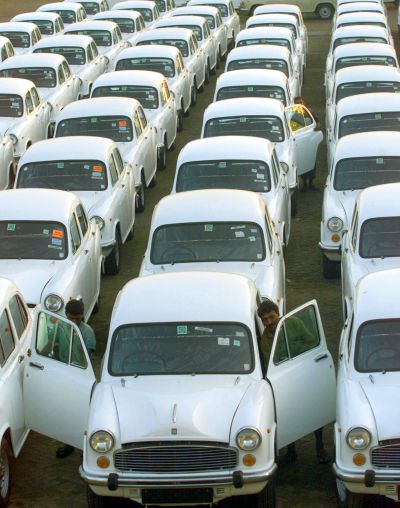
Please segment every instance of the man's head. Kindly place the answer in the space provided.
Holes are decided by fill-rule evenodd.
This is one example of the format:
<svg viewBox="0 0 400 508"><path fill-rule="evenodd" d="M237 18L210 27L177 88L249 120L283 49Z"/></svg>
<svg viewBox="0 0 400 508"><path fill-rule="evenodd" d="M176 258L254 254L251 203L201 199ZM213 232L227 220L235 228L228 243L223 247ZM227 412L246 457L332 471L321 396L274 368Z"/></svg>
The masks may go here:
<svg viewBox="0 0 400 508"><path fill-rule="evenodd" d="M278 306L272 300L265 299L259 306L257 310L258 315L262 321L263 325L267 328L270 333L274 332L280 319L279 310Z"/></svg>
<svg viewBox="0 0 400 508"><path fill-rule="evenodd" d="M66 306L65 310L67 318L71 320L73 322L78 325L80 324L83 318L84 314L84 305L82 300L81 300L71 299L73 300L69 300Z"/></svg>

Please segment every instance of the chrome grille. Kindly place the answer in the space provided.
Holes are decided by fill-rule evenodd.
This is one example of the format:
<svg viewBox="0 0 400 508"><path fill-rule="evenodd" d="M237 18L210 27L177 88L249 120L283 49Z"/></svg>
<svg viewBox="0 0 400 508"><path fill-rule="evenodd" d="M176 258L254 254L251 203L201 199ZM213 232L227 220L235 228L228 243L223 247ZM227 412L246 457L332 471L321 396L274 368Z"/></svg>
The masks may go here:
<svg viewBox="0 0 400 508"><path fill-rule="evenodd" d="M114 460L115 468L121 471L129 471L163 473L198 472L227 470L234 469L237 465L237 452L235 449L222 445L195 443L188 444L170 443L153 443L144 445L128 445L114 454Z"/></svg>
<svg viewBox="0 0 400 508"><path fill-rule="evenodd" d="M381 468L396 469L400 469L400 444L393 444L395 445L380 446L373 449L371 453L371 461L373 466Z"/></svg>

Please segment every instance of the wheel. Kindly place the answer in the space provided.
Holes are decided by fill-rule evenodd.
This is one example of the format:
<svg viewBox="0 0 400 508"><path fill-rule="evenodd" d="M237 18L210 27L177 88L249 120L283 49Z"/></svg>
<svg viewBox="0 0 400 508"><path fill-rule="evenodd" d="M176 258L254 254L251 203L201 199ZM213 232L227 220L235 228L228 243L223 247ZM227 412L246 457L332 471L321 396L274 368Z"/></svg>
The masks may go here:
<svg viewBox="0 0 400 508"><path fill-rule="evenodd" d="M134 224L133 224L129 232L127 237L127 241L132 241L134 237Z"/></svg>
<svg viewBox="0 0 400 508"><path fill-rule="evenodd" d="M120 269L121 256L121 247L122 243L120 233L118 229L116 231L116 235L114 247L111 252L106 258L104 267L105 269L105 273L109 275L114 275L118 273Z"/></svg>
<svg viewBox="0 0 400 508"><path fill-rule="evenodd" d="M141 183L137 190L136 199L136 212L140 213L144 211L145 207L145 192L146 186L143 173L142 171L141 176Z"/></svg>
<svg viewBox="0 0 400 508"><path fill-rule="evenodd" d="M100 308L100 293L99 295L94 306L92 311L92 315L97 314L99 312Z"/></svg>
<svg viewBox="0 0 400 508"><path fill-rule="evenodd" d="M337 274L339 263L334 261L329 260L323 253L322 256L322 264L323 276L327 279L332 279L336 278Z"/></svg>
<svg viewBox="0 0 400 508"><path fill-rule="evenodd" d="M164 170L166 168L167 164L167 140L165 136L163 141L164 143L158 158L157 163L157 169L162 170Z"/></svg>
<svg viewBox="0 0 400 508"><path fill-rule="evenodd" d="M99 496L92 491L88 485L86 488L86 495L88 508L106 508L109 506L109 502L110 498L108 497Z"/></svg>
<svg viewBox="0 0 400 508"><path fill-rule="evenodd" d="M11 478L12 461L13 455L9 444L7 440L3 439L1 443L0 458L0 507L5 507L7 504L10 496Z"/></svg>
<svg viewBox="0 0 400 508"><path fill-rule="evenodd" d="M178 111L177 120L177 131L180 132L183 130L183 120L184 114L183 105L182 108Z"/></svg>
<svg viewBox="0 0 400 508"><path fill-rule="evenodd" d="M245 496L238 496L239 505L248 508L276 508L276 492L275 483L274 479L270 479L268 483L263 490L256 494Z"/></svg>
<svg viewBox="0 0 400 508"><path fill-rule="evenodd" d="M209 84L210 80L210 69L209 62L207 62L207 64L205 68L205 84Z"/></svg>
<svg viewBox="0 0 400 508"><path fill-rule="evenodd" d="M197 93L196 82L194 82L191 91L191 106L195 106L197 102Z"/></svg>
<svg viewBox="0 0 400 508"><path fill-rule="evenodd" d="M329 4L320 4L316 9L315 14L321 19L327 20L332 18L335 10L333 6Z"/></svg>
<svg viewBox="0 0 400 508"><path fill-rule="evenodd" d="M291 217L295 217L297 215L298 211L298 200L297 193L296 191L292 194L291 199Z"/></svg>
<svg viewBox="0 0 400 508"><path fill-rule="evenodd" d="M157 180L157 170L154 174L154 175L149 184L149 188L152 188L156 186Z"/></svg>
<svg viewBox="0 0 400 508"><path fill-rule="evenodd" d="M337 502L339 508L362 508L363 504L364 496L365 495L357 493L353 493L347 490L343 482L337 478L336 479L335 486L335 490Z"/></svg>
<svg viewBox="0 0 400 508"><path fill-rule="evenodd" d="M219 46L217 53L216 69L219 69L221 64L221 50Z"/></svg>

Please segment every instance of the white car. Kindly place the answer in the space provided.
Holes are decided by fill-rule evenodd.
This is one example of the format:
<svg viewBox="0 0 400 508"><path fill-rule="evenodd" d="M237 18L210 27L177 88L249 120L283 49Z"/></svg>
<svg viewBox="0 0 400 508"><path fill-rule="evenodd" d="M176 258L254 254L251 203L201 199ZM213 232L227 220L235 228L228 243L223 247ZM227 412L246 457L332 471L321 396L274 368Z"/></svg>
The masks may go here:
<svg viewBox="0 0 400 508"><path fill-rule="evenodd" d="M14 147L14 156L18 160L28 147L37 141L45 139L51 135L52 131L50 118L51 112L51 108L49 104L41 100L38 92L33 82L28 80L17 78L0 78L0 135L5 136L7 135L11 137Z"/></svg>
<svg viewBox="0 0 400 508"><path fill-rule="evenodd" d="M350 3L365 2L366 0L337 0L337 6L338 6ZM386 0L367 0L369 2L379 3L381 4Z"/></svg>
<svg viewBox="0 0 400 508"><path fill-rule="evenodd" d="M3 190L9 187L12 182L14 178L15 173L14 152L13 143L11 137L6 135L7 136L0 136L0 190ZM1 103L1 94L0 96L0 105Z"/></svg>
<svg viewBox="0 0 400 508"><path fill-rule="evenodd" d="M159 72L164 75L167 80L170 90L174 94L177 109L178 119L178 131L181 131L183 127L183 118L184 114L188 114L193 94L196 93L191 81L192 79L191 73L186 69L180 50L174 47L157 45L156 46L147 45L130 48L123 51L118 57L115 68L116 71L129 70L146 70Z"/></svg>
<svg viewBox="0 0 400 508"><path fill-rule="evenodd" d="M127 41L123 40L121 32L117 24L110 21L88 20L68 26L65 30L65 34L85 35L92 37L95 42L99 52L108 60L108 65L107 70L111 70L114 68L117 57L122 50L130 46L130 45Z"/></svg>
<svg viewBox="0 0 400 508"><path fill-rule="evenodd" d="M72 35L64 35L60 36L55 36L41 41L34 46L33 53L50 53L62 55L68 62L71 72L80 78L81 82L80 94L81 98L89 96L93 82L106 71L108 64L107 58L101 55L98 50L96 44L92 38L88 36Z"/></svg>
<svg viewBox="0 0 400 508"><path fill-rule="evenodd" d="M176 193L193 190L210 189L234 189L251 191L259 193L266 203L271 219L283 245L287 245L289 240L291 223L290 200L290 193L286 174L281 166L274 147L269 140L253 137L229 136L201 139L192 141L185 145L178 157L172 193Z"/></svg>
<svg viewBox="0 0 400 508"><path fill-rule="evenodd" d="M283 72L288 79L289 87L292 97L297 97L301 95L301 77L295 68L289 50L283 47L272 45L261 45L244 46L234 48L228 55L226 62L225 71L248 69L269 69Z"/></svg>
<svg viewBox="0 0 400 508"><path fill-rule="evenodd" d="M51 113L50 120L53 125L57 116L67 104L77 100L80 96L81 84L81 79L72 73L67 61L63 56L55 54L30 54L11 57L0 65L0 77L11 78L22 78L32 81L35 85L43 102L46 101L51 105Z"/></svg>
<svg viewBox="0 0 400 508"><path fill-rule="evenodd" d="M332 88L332 93L330 97L327 97L326 106L326 122L327 130L333 130L333 121L337 104L341 99L355 95L380 92L385 93L396 93L400 92L400 69L383 66L368 65L356 66L342 69L336 72Z"/></svg>
<svg viewBox="0 0 400 508"><path fill-rule="evenodd" d="M42 38L46 38L50 36L57 35L61 35L64 30L64 25L62 19L58 14L50 12L41 12L35 11L16 15L9 21L27 22L34 23L39 29L41 33Z"/></svg>
<svg viewBox="0 0 400 508"><path fill-rule="evenodd" d="M121 71L108 73L98 78L95 82L93 86L91 97L129 97L137 100L141 103L147 118L155 127L157 134L158 160L158 169L165 169L167 164L167 150L171 150L175 145L177 130L177 111L175 99L171 93L166 79L162 74L151 71Z"/></svg>
<svg viewBox="0 0 400 508"><path fill-rule="evenodd" d="M332 32L338 28L346 26L362 25L366 25L379 26L385 28L390 35L390 29L389 22L385 14L380 13L366 12L355 12L351 13L343 14L337 17L333 22L332 27Z"/></svg>
<svg viewBox="0 0 400 508"><path fill-rule="evenodd" d="M279 449L335 419L335 373L332 358L327 348L316 301L310 302L284 316L276 329L270 361L262 358L258 342L263 328L255 312L260 300L255 286L248 278L234 274L193 272L156 275L131 280L120 292L112 314L109 339L102 367L101 382L97 383L78 328L74 324L40 311L31 346L32 354L25 366L24 385L26 423L31 429L84 450L80 475L88 485L88 505L105 506L110 497L129 498L144 505L177 503L184 504L198 503L211 504L232 496L241 497L244 507L275 506L275 490L276 456ZM62 337L79 337L74 358L63 362L54 356L52 344L62 342L55 334L54 325L64 330ZM296 347L297 336L282 329L292 319L301 324L308 341L304 347ZM154 314L154 303L158 298L165 304ZM288 348L281 342L287 333Z"/></svg>
<svg viewBox="0 0 400 508"><path fill-rule="evenodd" d="M236 12L234 8L233 4L231 0L190 0L187 5L192 6L201 5L199 6L206 5L216 7L220 12L221 17L224 24L227 28L228 46L228 51L234 47L236 38L239 33L240 29L240 21L239 16Z"/></svg>
<svg viewBox="0 0 400 508"><path fill-rule="evenodd" d="M43 188L65 190L72 192L80 198L90 219L94 219L100 228L102 254L104 258L104 271L108 274L117 274L120 268L121 248L122 243L133 238L136 192L131 167L123 162L118 148L114 142L108 139L95 137L67 137L35 143L20 160L14 188Z"/></svg>
<svg viewBox="0 0 400 508"><path fill-rule="evenodd" d="M333 123L334 129L327 131L327 147L328 167L330 167L333 159L338 141L345 136L361 132L380 131L396 131L400 130L400 94L396 93L384 93L379 93L363 94L345 98L338 102Z"/></svg>
<svg viewBox="0 0 400 508"><path fill-rule="evenodd" d="M381 13L385 15L387 14L384 4L377 2L373 2L365 1L363 2L358 2L354 3L350 2L342 5L338 5L334 16L333 21L334 22L338 16L349 13L360 12L366 12Z"/></svg>
<svg viewBox="0 0 400 508"><path fill-rule="evenodd" d="M80 3L72 2L65 2L61 1L59 2L55 2L42 5L36 10L39 12L53 12L60 15L62 19L64 26L83 21L88 18L85 10Z"/></svg>
<svg viewBox="0 0 400 508"><path fill-rule="evenodd" d="M154 126L148 121L141 105L137 100L123 97L102 97L98 98L87 99L68 105L59 115L55 130L55 137L74 136L95 136L109 138L116 142L124 161L132 166L135 185L137 190L136 211L143 211L145 204L145 188L155 185L157 176L157 136Z"/></svg>
<svg viewBox="0 0 400 508"><path fill-rule="evenodd" d="M281 242L273 224L264 200L257 193L240 190L222 189L208 189L183 192L169 195L161 199L154 209L150 229L148 244L142 263L139 276L178 271L211 271L244 274L255 282L262 298L273 299L283 314L285 307L285 267Z"/></svg>
<svg viewBox="0 0 400 508"><path fill-rule="evenodd" d="M176 5L174 0L155 0L155 2L158 8L160 17L168 17L172 11L176 8Z"/></svg>
<svg viewBox="0 0 400 508"><path fill-rule="evenodd" d="M223 22L219 10L215 7L203 5L198 5L196 6L190 6L180 7L171 12L171 16L185 16L189 15L194 16L201 16L207 20L211 33L215 38L218 47L217 60L217 68L220 62L228 53L228 34L226 25Z"/></svg>
<svg viewBox="0 0 400 508"><path fill-rule="evenodd" d="M136 46L147 45L170 45L178 48L182 55L186 67L192 75L192 86L195 91L202 91L204 87L208 70L206 56L202 48L198 45L197 40L191 29L169 27L167 28L160 28L149 30L140 34L136 40ZM193 103L197 102L194 98Z"/></svg>
<svg viewBox="0 0 400 508"><path fill-rule="evenodd" d="M332 165L329 170L324 193L319 245L323 255L323 273L326 278L335 278L341 257L340 248L342 240L342 234L350 228L356 198L361 190L371 186L389 183L400 182L400 175L397 169L400 163L400 132L378 132L374 131L352 134L339 140L335 152ZM351 241L350 237L345 241Z"/></svg>
<svg viewBox="0 0 400 508"><path fill-rule="evenodd" d="M340 507L348 506L359 507L372 495L389 498L394 505L398 499L399 478L398 451L398 430L399 408L397 403L400 379L399 366L400 353L398 340L399 328L397 297L400 280L400 274L397 268L369 274L362 278L354 290L354 310L347 320L342 332L339 351L337 390L336 419L334 429L336 454L333 467L336 478L336 489ZM378 506L379 500L371 496L372 505Z"/></svg>
<svg viewBox="0 0 400 508"><path fill-rule="evenodd" d="M100 241L100 231L95 221L89 221L81 201L75 194L59 190L39 189L14 189L0 192L1 219L0 224L0 276L10 278L19 288L29 306L34 307L40 304L52 312L64 313L66 303L72 298L83 299L85 310L84 316L86 321L95 308L99 298L102 261Z"/></svg>
<svg viewBox="0 0 400 508"><path fill-rule="evenodd" d="M12 45L15 55L19 55L29 53L34 45L42 39L41 33L36 24L25 22L15 22L10 22L0 23L0 36L8 38Z"/></svg>
<svg viewBox="0 0 400 508"><path fill-rule="evenodd" d="M256 97L271 98L279 100L285 106L293 103L293 98L290 91L286 75L281 71L262 69L243 69L222 73L217 79L214 96L214 102L226 99L245 97Z"/></svg>
<svg viewBox="0 0 400 508"><path fill-rule="evenodd" d="M186 28L192 30L195 37L196 37L198 44L203 50L207 61L206 76L206 83L209 83L210 74L216 72L218 57L217 53L218 51L218 47L215 38L211 33L209 26L206 20L199 16L172 16L161 19L154 24L154 28L177 27Z"/></svg>
<svg viewBox="0 0 400 508"><path fill-rule="evenodd" d="M149 0L126 0L128 1L117 2L112 8L112 10L130 10L138 12L141 14L144 20L146 28L152 28L153 23L159 19L160 15L156 2Z"/></svg>
<svg viewBox="0 0 400 508"><path fill-rule="evenodd" d="M317 129L316 121L309 111L302 105L283 106L282 102L275 99L253 98L240 98L223 100L210 104L204 112L201 137L228 136L234 135L259 137L270 140L275 146L279 160L288 177L289 186L292 198L291 209L294 216L297 212L297 197L295 192L298 186L297 177L313 169L316 163L316 155L318 147L323 138L322 132Z"/></svg>
<svg viewBox="0 0 400 508"><path fill-rule="evenodd" d="M93 18L95 20L106 20L114 22L119 26L121 33L123 39L131 45L135 43L138 33L145 29L145 23L142 15L136 11L127 11L120 10L116 11L108 11L96 14Z"/></svg>
<svg viewBox="0 0 400 508"><path fill-rule="evenodd" d="M93 18L96 14L100 12L104 12L109 10L109 6L107 0L80 0L78 3L84 8L88 19L93 19ZM69 0L64 0L67 1Z"/></svg>
<svg viewBox="0 0 400 508"><path fill-rule="evenodd" d="M14 51L13 47L10 41L7 37L0 36L0 62L4 61L15 54Z"/></svg>

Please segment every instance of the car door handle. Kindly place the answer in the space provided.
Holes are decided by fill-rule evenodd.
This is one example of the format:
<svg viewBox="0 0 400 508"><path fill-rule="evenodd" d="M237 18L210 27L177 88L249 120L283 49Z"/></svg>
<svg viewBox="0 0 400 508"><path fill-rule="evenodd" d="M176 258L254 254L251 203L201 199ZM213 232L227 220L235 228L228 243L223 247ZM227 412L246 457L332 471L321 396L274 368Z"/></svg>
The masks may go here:
<svg viewBox="0 0 400 508"><path fill-rule="evenodd" d="M324 353L318 356L314 359L315 362L319 362L320 361L328 358L328 354L326 353Z"/></svg>
<svg viewBox="0 0 400 508"><path fill-rule="evenodd" d="M32 362L29 362L29 366L42 370L44 370L44 366L40 364Z"/></svg>

